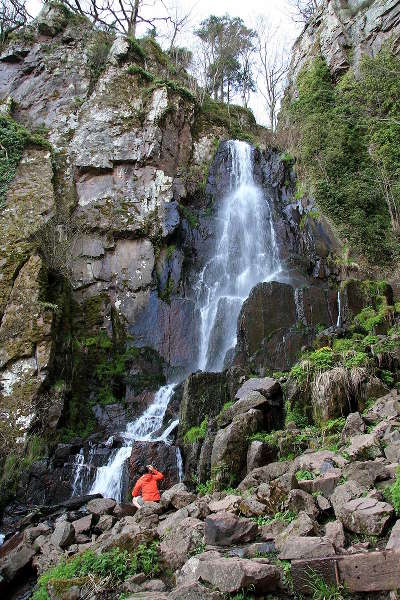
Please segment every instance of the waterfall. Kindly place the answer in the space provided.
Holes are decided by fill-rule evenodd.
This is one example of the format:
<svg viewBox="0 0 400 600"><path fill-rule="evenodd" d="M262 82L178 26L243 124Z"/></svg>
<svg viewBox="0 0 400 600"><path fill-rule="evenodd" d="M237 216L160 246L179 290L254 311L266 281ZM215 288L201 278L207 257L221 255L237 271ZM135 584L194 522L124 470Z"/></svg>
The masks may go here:
<svg viewBox="0 0 400 600"><path fill-rule="evenodd" d="M338 312L337 322L336 325L337 327L341 327L342 322L341 311L341 296L340 289L339 287L337 294Z"/></svg>
<svg viewBox="0 0 400 600"><path fill-rule="evenodd" d="M94 494L99 493L106 497L113 498L119 502L122 500L122 474L125 462L129 457L131 453L131 446L134 441L166 441L167 436L165 431L161 437L153 437L153 434L161 428L163 419L170 400L173 394L176 384L170 384L160 388L156 394L153 402L141 416L135 421L128 423L126 430L123 434L124 446L113 452L107 464L97 469L95 481L94 481L89 493Z"/></svg>
<svg viewBox="0 0 400 600"><path fill-rule="evenodd" d="M226 352L235 346L237 320L242 304L257 283L272 280L280 270L277 245L269 202L263 190L255 183L253 175L253 149L249 144L239 141L229 141L228 147L231 163L229 188L221 201L217 211L216 245L211 257L200 272L195 288L197 307L201 316L199 360L197 365L192 365L192 370L222 371ZM151 406L137 419L128 424L123 436L124 446L113 451L106 465L99 467L89 493L98 493L121 502L123 473L124 466L131 453L131 446L134 441L166 441L179 422L175 421L158 437L153 437L160 431L166 410L177 384L171 382L158 390ZM182 480L183 470L181 453L177 447L176 458L179 479ZM76 475L81 467L78 459Z"/></svg>
<svg viewBox="0 0 400 600"><path fill-rule="evenodd" d="M243 141L229 141L228 146L231 159L230 185L218 208L217 219L216 243L213 255L201 271L196 288L197 298L201 319L199 369L207 371L219 371L223 369L224 359L227 351L235 346L237 320L242 304L257 283L273 279L280 269L275 233L269 204L264 192L254 181L253 170L253 148Z"/></svg>

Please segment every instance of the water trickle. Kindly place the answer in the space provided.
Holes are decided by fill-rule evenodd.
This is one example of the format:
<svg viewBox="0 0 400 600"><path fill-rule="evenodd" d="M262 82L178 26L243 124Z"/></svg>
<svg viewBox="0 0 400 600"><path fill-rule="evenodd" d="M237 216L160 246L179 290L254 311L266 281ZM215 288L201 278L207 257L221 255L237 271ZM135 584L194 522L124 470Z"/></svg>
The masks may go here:
<svg viewBox="0 0 400 600"><path fill-rule="evenodd" d="M341 327L342 322L341 309L341 298L340 289L338 289L337 296L338 310L337 327Z"/></svg>
<svg viewBox="0 0 400 600"><path fill-rule="evenodd" d="M183 480L183 464L182 455L179 447L176 447L176 460L177 464L178 476L179 482L182 482Z"/></svg>
<svg viewBox="0 0 400 600"><path fill-rule="evenodd" d="M271 280L280 269L278 252L270 205L263 190L255 183L253 173L253 150L249 144L241 141L228 141L231 160L230 187L220 204L217 216L216 246L213 255L205 265L199 277L197 287L197 303L200 309L201 318L199 370L218 371L222 370L225 356L228 350L236 344L236 330L237 320L242 304L257 283Z"/></svg>

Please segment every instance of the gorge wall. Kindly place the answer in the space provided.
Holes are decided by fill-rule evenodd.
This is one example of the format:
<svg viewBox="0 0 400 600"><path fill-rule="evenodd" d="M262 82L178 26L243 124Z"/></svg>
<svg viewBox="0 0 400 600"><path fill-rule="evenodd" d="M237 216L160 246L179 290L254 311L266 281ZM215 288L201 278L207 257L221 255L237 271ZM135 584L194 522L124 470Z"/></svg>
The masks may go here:
<svg viewBox="0 0 400 600"><path fill-rule="evenodd" d="M118 433L153 402L157 390L171 375L183 379L197 363L199 348L199 316L195 303L195 279L209 258L218 228L217 208L227 188L231 166L227 140L238 137L257 145L253 152L253 177L270 204L280 262L284 265L279 281L256 286L243 306L238 321L238 343L221 376L216 376L203 410L181 425L178 441L191 426L199 426L208 413L217 415L225 400L232 400L244 377L288 370L321 331L350 322L366 301L348 285L338 299L337 286L341 273L335 257L342 245L323 213L316 218L313 199L297 196L293 160L264 145L265 133L246 109L196 101L192 79L149 38L141 40L114 39L56 5L48 4L31 26L13 36L0 57L1 126L21 153L8 167L1 209L0 364L3 458L12 450L3 482L7 500L17 493L22 501L33 503L66 498L73 493L75 457L83 447L87 457L91 443L102 445L92 466L104 464L111 451L106 442L113 434L118 448ZM336 27L360 28L357 20L364 14L374 33L371 48L389 31L396 32L396 2L377 13L377 2L347 11L329 2L314 25L309 25L294 47L292 80L322 33L340 38ZM178 417L180 401L197 403L184 386L171 400L164 426ZM10 484L13 461L21 455L26 457L24 477ZM333 72L343 59L329 54ZM196 459L191 451L184 454L189 466ZM210 474L210 457L206 458L204 474ZM349 43L361 48L364 43L352 38Z"/></svg>

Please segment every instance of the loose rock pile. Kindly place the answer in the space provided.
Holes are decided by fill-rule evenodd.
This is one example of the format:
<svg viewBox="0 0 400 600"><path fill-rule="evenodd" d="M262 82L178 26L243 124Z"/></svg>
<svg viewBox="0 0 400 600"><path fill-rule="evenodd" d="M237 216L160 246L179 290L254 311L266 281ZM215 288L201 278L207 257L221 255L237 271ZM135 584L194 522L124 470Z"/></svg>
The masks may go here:
<svg viewBox="0 0 400 600"><path fill-rule="evenodd" d="M4 585L20 576L29 565L39 574L60 561L89 549L101 553L116 547L133 551L141 544L157 540L162 570L160 579L149 579L136 575L125 581L112 597L125 593L131 598L152 599L221 599L242 590L250 590L257 598L272 593L285 596L293 591L282 561L357 554L374 549L400 550L400 522L385 490L394 483L399 465L396 452L400 437L400 404L398 396L394 392L381 398L363 415L355 413L348 416L342 435L349 446L342 454L327 450L307 450L292 461L273 462L250 470L235 490L220 491L201 497L181 482L163 493L160 503L148 503L139 512L131 504L118 504L113 500L101 498L83 499L80 508L62 511L42 519L34 512L20 524L20 530L0 548L0 567ZM60 595L50 585L48 591L52 599L82 597L79 586L74 585L74 595ZM301 479L301 473L308 473L308 479Z"/></svg>

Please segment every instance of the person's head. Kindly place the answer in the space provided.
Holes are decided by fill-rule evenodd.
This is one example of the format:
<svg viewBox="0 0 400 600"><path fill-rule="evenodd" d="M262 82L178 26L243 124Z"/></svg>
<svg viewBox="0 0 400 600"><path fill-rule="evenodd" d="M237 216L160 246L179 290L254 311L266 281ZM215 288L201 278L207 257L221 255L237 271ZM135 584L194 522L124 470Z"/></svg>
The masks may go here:
<svg viewBox="0 0 400 600"><path fill-rule="evenodd" d="M138 473L140 477L148 473L149 472L147 466L143 466L138 469Z"/></svg>

